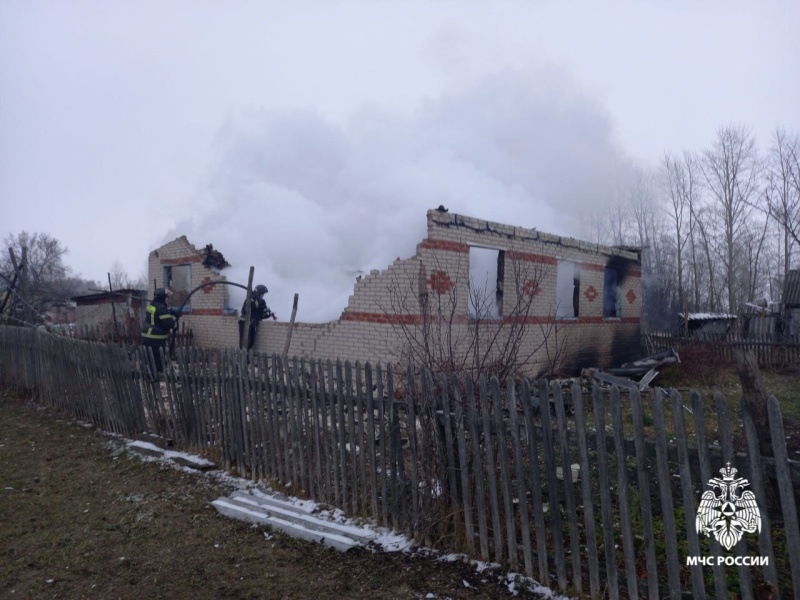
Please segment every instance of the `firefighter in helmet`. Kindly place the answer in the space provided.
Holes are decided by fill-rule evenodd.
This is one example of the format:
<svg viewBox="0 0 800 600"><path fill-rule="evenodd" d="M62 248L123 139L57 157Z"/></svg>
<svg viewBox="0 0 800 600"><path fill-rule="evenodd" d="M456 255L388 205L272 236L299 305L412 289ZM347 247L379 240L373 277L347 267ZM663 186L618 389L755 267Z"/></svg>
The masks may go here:
<svg viewBox="0 0 800 600"><path fill-rule="evenodd" d="M160 349L163 353L167 352L166 346L169 332L177 327L179 312L167 306L167 294L165 288L155 288L153 299L145 310L144 322L141 333L141 340L144 347L152 349L157 373L163 372L163 367Z"/></svg>
<svg viewBox="0 0 800 600"><path fill-rule="evenodd" d="M249 300L250 304L250 322L248 330L248 339L244 340L245 319L246 315L248 300L243 303L241 314L238 321L239 333L239 338L242 346L248 350L252 349L255 339L257 329L260 321L271 317L273 320L277 319L276 315L271 311L264 300L264 296L268 291L266 286L259 284L253 290Z"/></svg>

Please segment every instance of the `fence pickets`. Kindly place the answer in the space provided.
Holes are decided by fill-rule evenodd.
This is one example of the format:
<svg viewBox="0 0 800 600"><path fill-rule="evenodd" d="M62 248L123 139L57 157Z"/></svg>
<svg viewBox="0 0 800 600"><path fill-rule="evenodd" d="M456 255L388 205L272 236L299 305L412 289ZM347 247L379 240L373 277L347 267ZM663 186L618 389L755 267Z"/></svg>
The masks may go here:
<svg viewBox="0 0 800 600"><path fill-rule="evenodd" d="M744 337L740 333L732 331L725 334L693 334L688 337L669 332L650 332L641 334L642 350L644 356L674 349L679 355L686 349L702 346L711 353L730 361L735 360L736 353L740 351L752 351L760 367L781 367L800 364L800 339L796 336L762 336Z"/></svg>
<svg viewBox="0 0 800 600"><path fill-rule="evenodd" d="M152 355L142 349L59 337L29 329L0 327L0 385L37 394L42 400L97 426L132 438L145 432L173 440L174 446L207 455L230 471L339 508L449 550L462 551L477 559L500 562L562 592L599 598L677 597L686 592L697 598L753 597L757 585L769 580L784 597L800 598L800 534L797 515L798 466L788 455L779 401L771 397L768 406L774 459L757 456L759 441L750 415L733 418L721 394L708 401L695 392L686 400L675 391L641 394L638 389L582 389L578 380L563 390L561 382L473 380L409 367L401 375L382 365L289 359L249 354L233 349L212 350L181 348L158 377ZM750 535L730 553L695 530L696 509L707 482L728 461L747 476L762 513L761 536ZM768 556L769 565L727 567L718 564L687 566L687 556Z"/></svg>

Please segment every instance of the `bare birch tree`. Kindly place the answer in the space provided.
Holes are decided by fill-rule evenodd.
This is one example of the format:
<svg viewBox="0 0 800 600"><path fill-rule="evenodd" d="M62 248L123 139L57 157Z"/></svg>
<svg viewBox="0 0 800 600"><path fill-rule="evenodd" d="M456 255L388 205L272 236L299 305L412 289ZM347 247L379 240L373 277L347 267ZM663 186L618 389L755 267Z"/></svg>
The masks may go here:
<svg viewBox="0 0 800 600"><path fill-rule="evenodd" d="M737 265L741 246L736 243L747 224L751 213L754 196L758 194L760 167L755 141L751 134L743 127L727 126L718 130L716 141L711 149L704 151L700 166L706 186L713 200L714 212L722 225L722 241L720 254L727 291L727 308L729 312L736 312L741 298L737 298Z"/></svg>

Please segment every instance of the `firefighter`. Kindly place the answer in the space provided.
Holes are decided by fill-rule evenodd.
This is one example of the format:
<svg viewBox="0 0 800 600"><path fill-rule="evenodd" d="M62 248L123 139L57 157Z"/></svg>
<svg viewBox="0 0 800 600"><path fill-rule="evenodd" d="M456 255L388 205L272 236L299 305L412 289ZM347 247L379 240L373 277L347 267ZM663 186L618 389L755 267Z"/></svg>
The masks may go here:
<svg viewBox="0 0 800 600"><path fill-rule="evenodd" d="M167 296L165 288L157 288L154 293L153 299L148 306L145 312L144 323L141 334L141 340L144 347L152 349L157 372L161 373L163 369L160 348L165 354L169 332L177 327L179 314L177 310L167 306Z"/></svg>
<svg viewBox="0 0 800 600"><path fill-rule="evenodd" d="M259 284L253 289L250 301L251 305L250 322L248 334L248 338L245 343L244 336L245 319L247 308L248 299L243 304L241 314L238 321L240 343L248 350L252 349L255 339L257 329L260 321L271 317L274 321L277 319L276 315L271 311L264 300L264 296L268 291L266 286Z"/></svg>

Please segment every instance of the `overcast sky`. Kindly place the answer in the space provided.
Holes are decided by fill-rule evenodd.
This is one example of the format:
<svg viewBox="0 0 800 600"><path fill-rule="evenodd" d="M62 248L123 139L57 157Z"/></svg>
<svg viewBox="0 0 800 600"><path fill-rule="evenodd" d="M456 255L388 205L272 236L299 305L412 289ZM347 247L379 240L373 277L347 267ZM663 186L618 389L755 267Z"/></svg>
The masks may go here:
<svg viewBox="0 0 800 600"><path fill-rule="evenodd" d="M256 279L271 288L267 300L280 317L288 317L293 292L301 293L299 320L334 319L344 307L356 274L412 254L424 234L426 209L445 204L452 211L576 236L578 217L609 195L624 163L656 165L664 151L708 148L721 125L745 124L764 148L777 124L800 133L800 3L796 2L345 2L105 2L0 0L0 235L28 230L50 233L70 248L65 262L84 278L102 281L117 258L133 277L143 273L148 251L184 233L198 248L211 241L235 267L226 273L233 281L245 281L248 266L256 266Z"/></svg>

